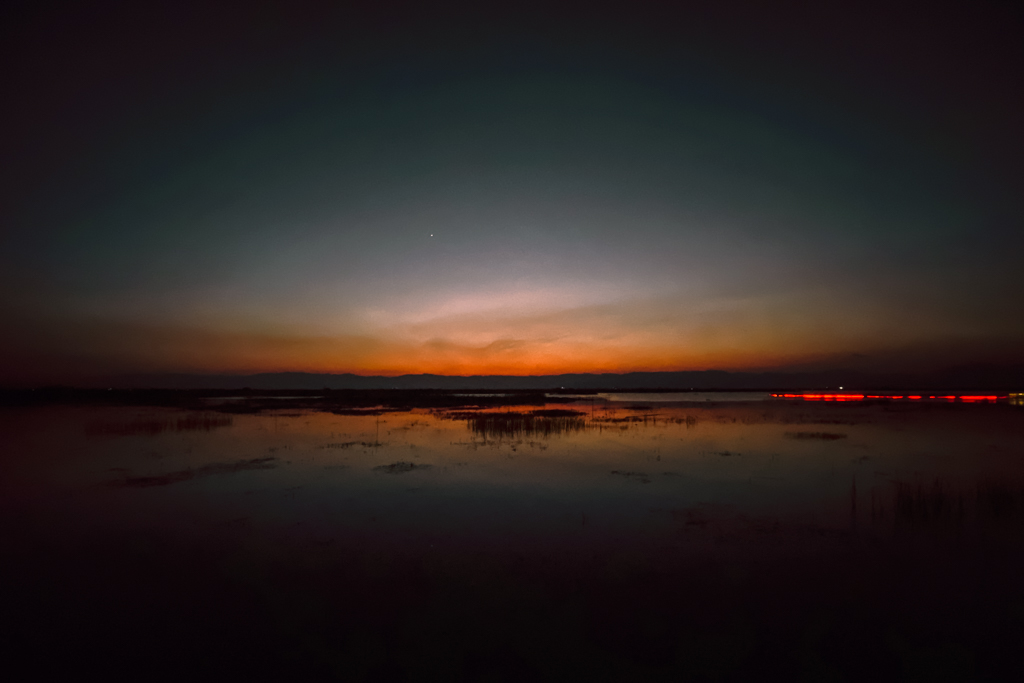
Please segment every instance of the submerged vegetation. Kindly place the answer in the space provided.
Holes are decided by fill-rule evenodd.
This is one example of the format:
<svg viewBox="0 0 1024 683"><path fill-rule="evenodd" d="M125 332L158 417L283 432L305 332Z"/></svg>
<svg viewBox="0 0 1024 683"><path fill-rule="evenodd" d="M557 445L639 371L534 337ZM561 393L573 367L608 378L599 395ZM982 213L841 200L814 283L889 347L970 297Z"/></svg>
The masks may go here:
<svg viewBox="0 0 1024 683"><path fill-rule="evenodd" d="M234 473L249 470L263 470L276 468L277 462L275 457L265 457L226 463L217 463L203 466L198 468L182 470L161 475L136 477L126 476L122 479L109 482L113 486L142 488L167 485L214 475Z"/></svg>
<svg viewBox="0 0 1024 683"><path fill-rule="evenodd" d="M1024 482L993 480L980 481L972 487L958 487L948 480L936 478L929 483L919 482L893 481L890 507L874 493L872 497L871 519L876 522L886 522L890 519L900 529L909 530L939 529L974 524L983 529L995 528L1004 522L1017 524L1024 523Z"/></svg>
<svg viewBox="0 0 1024 683"><path fill-rule="evenodd" d="M180 432L187 431L208 431L232 425L233 420L230 416L218 415L188 415L174 419L139 419L127 422L116 423L112 422L100 422L92 423L86 426L86 433L90 435L106 435L117 436L148 435L153 436L170 431Z"/></svg>
<svg viewBox="0 0 1024 683"><path fill-rule="evenodd" d="M405 473L417 470L423 470L430 469L432 466L428 464L421 464L403 461L399 461L391 464L378 466L373 468L374 471L390 474L398 474Z"/></svg>
<svg viewBox="0 0 1024 683"><path fill-rule="evenodd" d="M785 437L793 439L804 440L837 440L847 438L847 435L843 433L819 432L798 431L796 432L786 432Z"/></svg>
<svg viewBox="0 0 1024 683"><path fill-rule="evenodd" d="M917 524L930 524L963 520L965 514L964 505L964 496L955 492L947 482L937 479L929 486L899 481L894 483L894 495L893 508L896 521Z"/></svg>

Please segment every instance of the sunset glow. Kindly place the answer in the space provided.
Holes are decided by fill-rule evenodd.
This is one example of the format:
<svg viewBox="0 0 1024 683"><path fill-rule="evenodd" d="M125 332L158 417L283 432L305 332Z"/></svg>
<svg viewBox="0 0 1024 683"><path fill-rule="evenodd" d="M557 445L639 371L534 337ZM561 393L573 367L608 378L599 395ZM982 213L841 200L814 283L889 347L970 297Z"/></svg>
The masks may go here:
<svg viewBox="0 0 1024 683"><path fill-rule="evenodd" d="M712 43L662 35L657 21L622 41L568 42L532 23L515 31L500 21L435 42L418 31L302 39L303 29L276 46L206 35L173 41L151 52L127 27L98 54L92 42L57 41L43 25L18 35L19 95L11 98L2 220L0 383L104 382L122 375L173 373L541 374L649 371L842 369L879 373L926 373L963 366L1010 366L1024 364L1024 289L1015 260L1024 250L1020 197L1004 168L1020 141L1019 109L959 75L963 61L943 39L932 78L916 60L889 69L884 59L849 59L842 51L791 61L782 57L814 31L731 33ZM1007 84L991 92L1016 92L1005 58L978 71ZM223 51L239 60L229 68L212 56ZM825 77L829 58L848 65Z"/></svg>
<svg viewBox="0 0 1024 683"><path fill-rule="evenodd" d="M1024 53L1024 3L1007 0L893 1L538 2L251 0L0 2L0 667L42 680L161 681L525 682L1024 681Z"/></svg>

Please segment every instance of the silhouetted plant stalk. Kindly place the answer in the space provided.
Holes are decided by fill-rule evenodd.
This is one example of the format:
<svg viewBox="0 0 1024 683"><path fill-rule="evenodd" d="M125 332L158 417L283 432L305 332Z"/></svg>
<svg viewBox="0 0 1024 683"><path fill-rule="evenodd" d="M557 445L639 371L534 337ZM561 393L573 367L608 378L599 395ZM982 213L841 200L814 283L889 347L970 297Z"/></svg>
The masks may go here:
<svg viewBox="0 0 1024 683"><path fill-rule="evenodd" d="M969 488L958 489L946 481L937 478L929 483L916 483L897 481L893 483L891 507L886 506L883 499L872 492L871 517L873 522L884 522L891 520L899 528L909 530L921 529L950 528L973 522L983 527L989 527L1007 524L1014 526L1024 525L1024 483L992 480L983 481L976 484L973 491Z"/></svg>

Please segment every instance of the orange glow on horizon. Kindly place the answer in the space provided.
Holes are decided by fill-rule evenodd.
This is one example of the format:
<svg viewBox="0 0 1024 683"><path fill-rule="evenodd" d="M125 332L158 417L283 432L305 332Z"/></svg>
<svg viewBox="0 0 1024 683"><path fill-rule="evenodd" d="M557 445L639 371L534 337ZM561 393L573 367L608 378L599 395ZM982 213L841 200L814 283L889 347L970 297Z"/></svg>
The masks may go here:
<svg viewBox="0 0 1024 683"><path fill-rule="evenodd" d="M608 373L697 371L709 369L739 371L778 366L803 359L795 356L730 349L710 352L690 351L678 348L564 341L544 342L512 340L500 340L484 346L473 346L440 340L418 343L363 338L338 341L327 339L302 340L288 345L262 341L239 345L243 351L211 349L201 363L186 363L188 371L244 373L286 372L349 373L358 375L397 376L408 374L431 374L451 376L491 375L527 376L585 373ZM170 357L167 364L182 367Z"/></svg>
<svg viewBox="0 0 1024 683"><path fill-rule="evenodd" d="M29 337L16 344L8 340L1 350L10 361L6 380L37 383L75 381L80 378L126 374L243 374L292 372L394 376L423 373L447 376L499 375L524 376L588 373L675 372L716 370L757 372L801 365L825 366L853 351L826 338L802 337L798 342L772 327L745 329L743 334L712 326L696 331L673 327L652 330L610 319L607 325L591 316L539 322L527 318L494 322L488 319L473 324L457 321L449 329L439 323L410 332L398 326L364 334L335 334L293 331L285 327L242 326L229 330L211 326L84 320L60 327L60 336L76 340L75 354L33 343ZM911 395L907 400L923 400L924 395Z"/></svg>

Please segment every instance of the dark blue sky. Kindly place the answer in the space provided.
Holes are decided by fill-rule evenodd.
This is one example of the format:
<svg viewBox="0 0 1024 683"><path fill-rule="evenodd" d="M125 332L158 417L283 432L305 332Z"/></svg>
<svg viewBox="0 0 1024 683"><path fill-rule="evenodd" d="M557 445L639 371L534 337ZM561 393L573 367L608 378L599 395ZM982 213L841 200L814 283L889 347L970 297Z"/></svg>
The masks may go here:
<svg viewBox="0 0 1024 683"><path fill-rule="evenodd" d="M433 5L206 4L15 4L4 10L4 54L0 257L6 381L30 382L117 372L302 370L363 372L534 373L827 365L919 369L974 362L1024 362L1024 282L1018 272L1024 246L1021 13L1012 3L943 4L806 3L768 9L756 3L720 3L701 11L649 6L546 3L513 11Z"/></svg>

